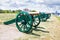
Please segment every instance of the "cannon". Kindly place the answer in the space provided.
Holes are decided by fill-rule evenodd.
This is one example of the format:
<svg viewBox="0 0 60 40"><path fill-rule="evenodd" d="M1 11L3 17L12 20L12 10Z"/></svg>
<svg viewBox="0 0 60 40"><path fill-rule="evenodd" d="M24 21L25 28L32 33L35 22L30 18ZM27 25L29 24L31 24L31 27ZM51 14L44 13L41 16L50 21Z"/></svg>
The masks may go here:
<svg viewBox="0 0 60 40"><path fill-rule="evenodd" d="M40 12L40 20L44 22L48 21L46 20L50 18L51 14L52 13L48 13Z"/></svg>
<svg viewBox="0 0 60 40"><path fill-rule="evenodd" d="M11 24L15 22L16 24L17 29L22 32L27 33L31 31L32 27L32 26L36 28L40 23L41 22L41 18L43 20L42 18L44 18L48 19L47 15L46 15L43 13L40 14L38 11L37 13L35 12L31 13L31 12L22 11L20 12L15 16L17 17L13 19L8 21L4 22L5 25L7 25ZM45 17L42 17L43 16Z"/></svg>

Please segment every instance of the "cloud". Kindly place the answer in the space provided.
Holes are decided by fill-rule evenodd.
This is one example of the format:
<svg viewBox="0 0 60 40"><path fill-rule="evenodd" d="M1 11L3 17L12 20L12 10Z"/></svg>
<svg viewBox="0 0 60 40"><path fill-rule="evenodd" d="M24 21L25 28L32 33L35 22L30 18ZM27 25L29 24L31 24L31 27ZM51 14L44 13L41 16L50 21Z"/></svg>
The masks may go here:
<svg viewBox="0 0 60 40"><path fill-rule="evenodd" d="M23 8L34 9L39 11L43 11L46 12L44 11L48 12L52 12L58 10L60 10L60 0L0 0L0 9L16 9L14 10L19 9L25 9Z"/></svg>
<svg viewBox="0 0 60 40"><path fill-rule="evenodd" d="M46 4L60 4L60 0L44 0Z"/></svg>

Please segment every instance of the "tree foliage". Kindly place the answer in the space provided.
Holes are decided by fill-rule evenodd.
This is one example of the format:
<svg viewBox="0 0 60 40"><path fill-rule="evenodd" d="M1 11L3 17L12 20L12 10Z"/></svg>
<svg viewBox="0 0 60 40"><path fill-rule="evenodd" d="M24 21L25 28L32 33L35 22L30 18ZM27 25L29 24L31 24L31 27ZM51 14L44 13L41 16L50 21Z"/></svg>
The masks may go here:
<svg viewBox="0 0 60 40"><path fill-rule="evenodd" d="M0 13L16 13L22 10L0 10Z"/></svg>

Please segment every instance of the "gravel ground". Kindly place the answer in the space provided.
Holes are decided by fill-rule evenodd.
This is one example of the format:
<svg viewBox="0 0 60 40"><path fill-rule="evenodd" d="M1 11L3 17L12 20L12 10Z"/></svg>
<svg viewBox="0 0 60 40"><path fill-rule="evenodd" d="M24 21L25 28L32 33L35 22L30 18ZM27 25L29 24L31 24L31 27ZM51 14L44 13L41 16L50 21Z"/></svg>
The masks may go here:
<svg viewBox="0 0 60 40"><path fill-rule="evenodd" d="M33 30L33 32L29 34L23 33L18 31L18 30L15 25L16 24L6 25L1 24L0 27L0 40L60 40L60 25L59 21L56 17L52 15L50 19L47 20L47 22L41 22L37 29L38 30ZM49 30L49 34L48 32ZM45 28L45 29L44 30L44 28Z"/></svg>

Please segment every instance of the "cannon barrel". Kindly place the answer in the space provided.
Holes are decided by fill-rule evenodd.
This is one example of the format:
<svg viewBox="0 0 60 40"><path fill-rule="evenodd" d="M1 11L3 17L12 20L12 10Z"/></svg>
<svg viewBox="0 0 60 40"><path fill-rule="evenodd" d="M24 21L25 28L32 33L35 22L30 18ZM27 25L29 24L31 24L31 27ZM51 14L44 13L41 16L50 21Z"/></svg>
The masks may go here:
<svg viewBox="0 0 60 40"><path fill-rule="evenodd" d="M4 22L5 25L7 25L11 24L15 22L15 17L14 19L7 21Z"/></svg>

